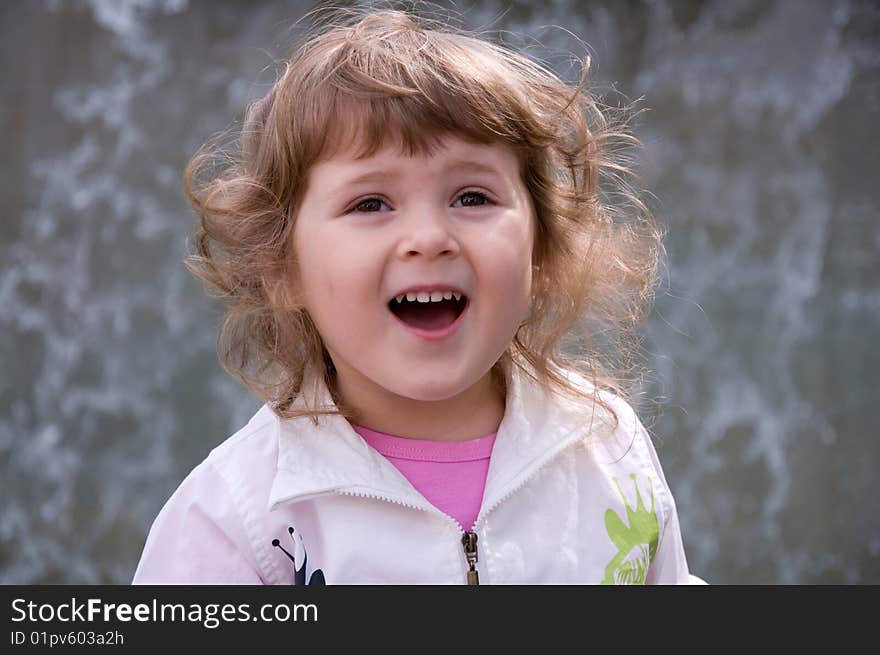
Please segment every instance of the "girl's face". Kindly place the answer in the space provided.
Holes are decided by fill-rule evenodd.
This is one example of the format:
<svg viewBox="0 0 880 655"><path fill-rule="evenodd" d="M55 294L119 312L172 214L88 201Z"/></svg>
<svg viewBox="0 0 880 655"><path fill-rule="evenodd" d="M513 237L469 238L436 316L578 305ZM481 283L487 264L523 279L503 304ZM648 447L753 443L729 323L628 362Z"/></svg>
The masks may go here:
<svg viewBox="0 0 880 655"><path fill-rule="evenodd" d="M513 150L503 145L478 145L448 136L433 155L407 157L391 144L367 159L356 160L346 151L315 164L309 171L308 186L296 218L293 247L299 259L302 299L335 365L340 393L353 405L380 398L387 406L412 406L411 401L442 401L462 396L479 384L484 388L491 368L506 350L529 309L534 221L532 200L519 175L519 163ZM436 303L398 302L394 299L407 291L425 294L450 292L463 293L463 297Z"/></svg>

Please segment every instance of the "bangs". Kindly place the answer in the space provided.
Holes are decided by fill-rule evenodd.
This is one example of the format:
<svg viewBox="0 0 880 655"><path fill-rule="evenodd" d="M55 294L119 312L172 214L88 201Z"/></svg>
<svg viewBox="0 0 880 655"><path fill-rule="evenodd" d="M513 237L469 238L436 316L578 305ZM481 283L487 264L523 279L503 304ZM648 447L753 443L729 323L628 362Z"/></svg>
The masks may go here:
<svg viewBox="0 0 880 655"><path fill-rule="evenodd" d="M501 141L517 149L533 144L543 131L526 99L527 95L518 83L523 79L516 69L521 62L505 57L503 52L490 44L466 37L410 30L395 34L393 38L371 38L367 33L330 43L318 42L310 52L301 54L304 59L321 59L319 66L304 66L311 71L310 79L290 80L290 86L300 90L287 107L294 107L297 147L306 167L319 159L330 158L342 150L353 150L357 158L369 157L390 142L407 155L433 155L443 136L454 135L468 141L485 144Z"/></svg>
<svg viewBox="0 0 880 655"><path fill-rule="evenodd" d="M325 105L328 109L322 125L316 126L316 136L321 135L315 149L317 159L328 159L343 151L351 151L356 159L370 157L383 147L391 144L404 156L433 155L440 146L444 136L453 135L478 143L487 144L499 138L485 130L481 130L469 125L456 124L450 117L456 113L432 106L422 98L415 96L391 98L387 97L366 98L343 94L337 91L333 95L333 100Z"/></svg>

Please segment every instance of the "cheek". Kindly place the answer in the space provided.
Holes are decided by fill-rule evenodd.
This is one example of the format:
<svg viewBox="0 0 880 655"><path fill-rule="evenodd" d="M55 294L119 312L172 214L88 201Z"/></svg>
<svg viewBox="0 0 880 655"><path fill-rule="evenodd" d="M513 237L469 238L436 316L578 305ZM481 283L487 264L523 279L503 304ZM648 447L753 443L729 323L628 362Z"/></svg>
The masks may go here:
<svg viewBox="0 0 880 655"><path fill-rule="evenodd" d="M333 305L338 294L338 283L334 276L333 265L333 258L326 256L325 240L320 231L309 229L309 226L299 226L295 232L294 247L299 264L300 278L305 305L315 319L320 319L326 312L326 307Z"/></svg>
<svg viewBox="0 0 880 655"><path fill-rule="evenodd" d="M369 265L369 258L364 247L350 246L353 240L341 238L331 232L318 230L303 230L296 243L300 257L302 284L307 306L316 319L337 320L341 317L352 316L362 310L375 295L370 289L370 281L375 275Z"/></svg>
<svg viewBox="0 0 880 655"><path fill-rule="evenodd" d="M482 278L487 283L484 292L488 294L499 316L519 318L528 306L530 301L532 272L531 263L531 246L520 239L511 239L507 238L485 243L485 255L482 259Z"/></svg>
<svg viewBox="0 0 880 655"><path fill-rule="evenodd" d="M324 262L321 257L314 256L317 250L315 240L307 234L297 233L294 242L294 249L298 266L298 276L304 303L311 310L315 300L321 297L322 293L316 286L325 278L323 267ZM308 243L309 247L303 247L303 243Z"/></svg>
<svg viewBox="0 0 880 655"><path fill-rule="evenodd" d="M507 225L507 229L500 233L494 251L497 255L496 262L496 269L503 275L510 293L518 295L528 295L530 291L532 268L532 259L533 239L531 227L522 220L516 220Z"/></svg>

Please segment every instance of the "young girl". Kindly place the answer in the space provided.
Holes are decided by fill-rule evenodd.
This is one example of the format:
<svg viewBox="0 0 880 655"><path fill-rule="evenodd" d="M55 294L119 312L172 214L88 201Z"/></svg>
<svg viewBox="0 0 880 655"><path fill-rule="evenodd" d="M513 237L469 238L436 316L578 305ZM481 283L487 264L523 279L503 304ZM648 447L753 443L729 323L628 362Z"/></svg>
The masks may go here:
<svg viewBox="0 0 880 655"><path fill-rule="evenodd" d="M337 21L308 39L266 96L251 106L244 125L240 163L219 175L202 175L211 152L198 154L185 171L186 191L202 216L189 268L229 303L220 343L224 366L267 402L245 427L214 450L178 487L152 526L133 582L309 584L372 583L687 583L689 576L675 505L649 436L605 362L611 349L647 311L662 249L659 229L626 181L630 171L612 157L627 133L615 130L584 85L569 86L545 68L488 41L392 10Z"/></svg>

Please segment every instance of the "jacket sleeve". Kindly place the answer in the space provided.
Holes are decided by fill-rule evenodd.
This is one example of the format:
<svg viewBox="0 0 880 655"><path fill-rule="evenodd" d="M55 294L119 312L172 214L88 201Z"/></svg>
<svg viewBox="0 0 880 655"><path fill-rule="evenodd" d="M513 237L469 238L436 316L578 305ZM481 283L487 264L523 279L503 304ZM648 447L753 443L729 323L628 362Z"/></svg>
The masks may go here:
<svg viewBox="0 0 880 655"><path fill-rule="evenodd" d="M688 584L692 582L689 572L674 498L668 485L657 454L650 437L644 427L639 425L641 436L656 478L658 479L662 489L660 496L663 507L664 524L660 526L659 542L656 553L648 569L645 584Z"/></svg>
<svg viewBox="0 0 880 655"><path fill-rule="evenodd" d="M155 520L148 535L132 584L263 584L257 566L251 554L243 524L224 481L212 466L206 460L191 472L166 503Z"/></svg>

